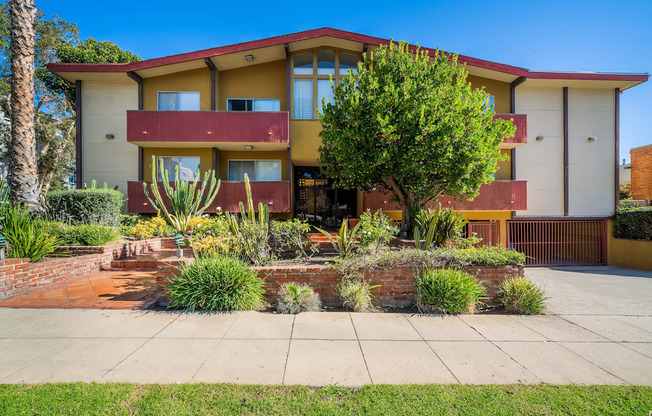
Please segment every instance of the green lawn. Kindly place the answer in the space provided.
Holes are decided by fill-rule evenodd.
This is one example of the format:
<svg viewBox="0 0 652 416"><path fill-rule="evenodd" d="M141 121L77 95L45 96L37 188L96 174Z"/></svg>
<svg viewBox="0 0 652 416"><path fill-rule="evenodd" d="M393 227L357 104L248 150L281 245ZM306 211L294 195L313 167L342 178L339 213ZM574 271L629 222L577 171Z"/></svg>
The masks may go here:
<svg viewBox="0 0 652 416"><path fill-rule="evenodd" d="M0 385L0 415L134 415L192 415L266 414L275 415L300 414L304 415L349 414L395 415L400 414L429 415L503 415L600 414L647 415L652 409L652 387L626 386L588 386L522 385L500 386L434 385L390 386L373 385L358 389L331 387L316 389L306 387L266 386L242 386L226 384L195 384L161 385L72 383L66 384L22 385Z"/></svg>

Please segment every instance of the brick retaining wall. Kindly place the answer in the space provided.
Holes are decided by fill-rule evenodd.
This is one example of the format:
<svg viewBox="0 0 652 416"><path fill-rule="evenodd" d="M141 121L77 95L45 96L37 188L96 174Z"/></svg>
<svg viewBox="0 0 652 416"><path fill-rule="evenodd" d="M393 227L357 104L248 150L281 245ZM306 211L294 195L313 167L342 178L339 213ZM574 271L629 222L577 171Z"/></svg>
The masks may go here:
<svg viewBox="0 0 652 416"><path fill-rule="evenodd" d="M337 284L342 280L339 271L320 265L283 265L255 267L259 276L265 280L265 296L267 301L272 304L276 302L278 290L281 284L288 282L306 283L319 293L324 304L329 306L342 305L336 290ZM415 275L416 269L411 267L397 267L389 269L376 269L369 273L365 273L366 281L371 285L381 285L371 291L375 297L374 304L378 306L414 306L416 296ZM490 305L496 304L498 285L506 278L511 277L524 276L524 269L522 265L510 265L508 266L469 266L464 269L476 277L485 287L488 297L484 302ZM167 284L167 280L177 274L179 264L191 261L191 259L176 259L171 261L161 262L157 265L157 284L163 286Z"/></svg>
<svg viewBox="0 0 652 416"><path fill-rule="evenodd" d="M0 299L9 297L28 292L39 286L57 282L72 280L109 268L113 260L137 255L164 248L174 248L174 239L156 238L147 240L121 242L104 246L91 247L83 246L58 247L57 252L69 254L71 257L51 258L33 264L28 258L9 258L0 260Z"/></svg>

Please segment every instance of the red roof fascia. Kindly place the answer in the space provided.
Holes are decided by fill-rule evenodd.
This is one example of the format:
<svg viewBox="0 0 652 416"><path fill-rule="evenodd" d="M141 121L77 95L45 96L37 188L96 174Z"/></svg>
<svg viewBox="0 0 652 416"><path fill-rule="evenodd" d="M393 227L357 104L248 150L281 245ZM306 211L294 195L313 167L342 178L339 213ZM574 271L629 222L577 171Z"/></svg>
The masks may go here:
<svg viewBox="0 0 652 416"><path fill-rule="evenodd" d="M388 44L390 40L365 35L331 28L319 28L295 33L191 52L129 63L115 64L59 63L51 63L46 66L52 72L126 72L173 64L227 54L239 52L327 36L377 46L383 44ZM543 79L642 81L647 81L649 76L645 74L611 74L587 73L541 72L466 56L458 54L458 62L472 66L528 78ZM436 54L436 49L420 47L432 56ZM411 45L411 49L416 49L417 45Z"/></svg>

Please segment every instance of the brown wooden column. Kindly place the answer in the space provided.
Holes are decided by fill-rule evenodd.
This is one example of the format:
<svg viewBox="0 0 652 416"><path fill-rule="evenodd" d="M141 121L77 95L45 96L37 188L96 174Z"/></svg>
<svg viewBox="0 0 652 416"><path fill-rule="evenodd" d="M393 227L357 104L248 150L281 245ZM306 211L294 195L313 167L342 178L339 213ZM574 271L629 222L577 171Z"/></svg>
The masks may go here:
<svg viewBox="0 0 652 416"><path fill-rule="evenodd" d="M76 181L76 188L81 190L82 184L82 113L82 80L76 80L75 85L75 104L76 118L75 122L76 134L76 146L75 155L76 159L75 163L76 169L76 173L75 177Z"/></svg>
<svg viewBox="0 0 652 416"><path fill-rule="evenodd" d="M211 97L211 111L216 111L216 67L211 58L205 58L204 61L210 70Z"/></svg>

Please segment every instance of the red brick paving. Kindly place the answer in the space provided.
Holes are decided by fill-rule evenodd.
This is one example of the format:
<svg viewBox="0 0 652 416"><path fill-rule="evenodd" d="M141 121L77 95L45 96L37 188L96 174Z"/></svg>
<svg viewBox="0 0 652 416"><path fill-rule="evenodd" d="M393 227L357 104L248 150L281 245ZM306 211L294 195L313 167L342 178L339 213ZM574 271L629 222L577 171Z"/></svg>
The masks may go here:
<svg viewBox="0 0 652 416"><path fill-rule="evenodd" d="M92 274L80 279L63 283L57 283L44 286L37 292L28 293L0 300L0 307L21 308L56 308L69 309L78 308L101 309L145 309L155 302L157 293L155 271L130 269L132 270L103 271Z"/></svg>

